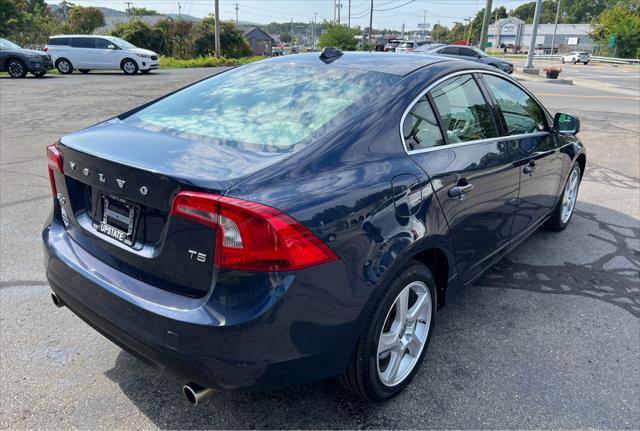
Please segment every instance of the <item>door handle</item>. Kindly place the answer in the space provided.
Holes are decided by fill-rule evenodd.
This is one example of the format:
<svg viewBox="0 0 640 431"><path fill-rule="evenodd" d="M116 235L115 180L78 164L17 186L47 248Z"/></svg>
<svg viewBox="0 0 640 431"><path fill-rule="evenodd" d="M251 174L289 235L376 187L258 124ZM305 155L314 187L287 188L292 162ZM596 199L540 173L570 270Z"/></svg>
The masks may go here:
<svg viewBox="0 0 640 431"><path fill-rule="evenodd" d="M465 194L470 191L475 187L464 178L458 181L457 185L448 190L448 195L453 198L456 197L463 199Z"/></svg>
<svg viewBox="0 0 640 431"><path fill-rule="evenodd" d="M531 160L528 165L524 167L523 171L525 174L529 174L529 176L533 176L537 167L535 161L533 160Z"/></svg>

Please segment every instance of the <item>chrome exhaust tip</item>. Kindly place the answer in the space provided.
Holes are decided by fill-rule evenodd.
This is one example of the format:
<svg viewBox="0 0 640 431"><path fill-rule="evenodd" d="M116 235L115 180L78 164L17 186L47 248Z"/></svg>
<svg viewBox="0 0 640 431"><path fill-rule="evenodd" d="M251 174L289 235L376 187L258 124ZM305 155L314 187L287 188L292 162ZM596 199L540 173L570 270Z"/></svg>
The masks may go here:
<svg viewBox="0 0 640 431"><path fill-rule="evenodd" d="M215 390L210 388L205 388L195 383L189 383L183 386L183 392L188 402L196 406L207 398L215 393Z"/></svg>
<svg viewBox="0 0 640 431"><path fill-rule="evenodd" d="M63 307L65 305L63 301L56 293L52 292L51 294L51 298L54 305L59 308Z"/></svg>

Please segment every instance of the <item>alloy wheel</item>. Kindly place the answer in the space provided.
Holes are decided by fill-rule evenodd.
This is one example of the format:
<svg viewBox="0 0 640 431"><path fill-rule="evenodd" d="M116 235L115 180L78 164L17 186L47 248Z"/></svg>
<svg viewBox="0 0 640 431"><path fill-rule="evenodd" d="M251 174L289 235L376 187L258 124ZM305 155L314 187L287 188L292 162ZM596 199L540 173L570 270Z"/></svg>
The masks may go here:
<svg viewBox="0 0 640 431"><path fill-rule="evenodd" d="M572 214L576 204L579 184L579 174L577 169L574 169L571 174L567 183L563 194L561 220L563 224L568 222Z"/></svg>
<svg viewBox="0 0 640 431"><path fill-rule="evenodd" d="M126 61L123 65L123 69L127 74L131 74L135 73L136 69L136 65L131 61Z"/></svg>
<svg viewBox="0 0 640 431"><path fill-rule="evenodd" d="M8 71L9 73L13 78L22 77L25 75L25 68L24 66L21 62L17 61L13 61L9 63Z"/></svg>
<svg viewBox="0 0 640 431"><path fill-rule="evenodd" d="M70 70L70 63L65 60L62 60L58 62L58 68L60 72L64 74L69 72Z"/></svg>
<svg viewBox="0 0 640 431"><path fill-rule="evenodd" d="M377 368L378 376L383 384L390 387L398 385L410 375L420 357L427 340L431 324L433 309L433 303L430 291L426 284L421 281L414 281L406 286L398 295L388 312L379 337L377 351Z"/></svg>

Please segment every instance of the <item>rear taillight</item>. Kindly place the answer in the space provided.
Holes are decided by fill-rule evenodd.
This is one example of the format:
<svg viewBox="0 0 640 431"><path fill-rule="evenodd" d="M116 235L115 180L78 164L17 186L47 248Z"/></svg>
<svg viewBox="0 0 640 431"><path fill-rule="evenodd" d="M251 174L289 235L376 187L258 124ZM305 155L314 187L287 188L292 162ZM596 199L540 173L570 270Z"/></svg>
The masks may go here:
<svg viewBox="0 0 640 431"><path fill-rule="evenodd" d="M57 196L57 192L54 175L54 170L62 174L63 172L63 163L62 156L58 148L54 144L47 147L48 170L52 192L54 196Z"/></svg>
<svg viewBox="0 0 640 431"><path fill-rule="evenodd" d="M44 46L43 50L44 52L48 52L48 46Z"/></svg>
<svg viewBox="0 0 640 431"><path fill-rule="evenodd" d="M222 268L257 271L292 271L336 260L337 256L323 243L302 225L287 215L273 208L261 204L234 198L195 192L181 192L175 198L172 205L171 214L189 219L209 226L216 230L215 265Z"/></svg>

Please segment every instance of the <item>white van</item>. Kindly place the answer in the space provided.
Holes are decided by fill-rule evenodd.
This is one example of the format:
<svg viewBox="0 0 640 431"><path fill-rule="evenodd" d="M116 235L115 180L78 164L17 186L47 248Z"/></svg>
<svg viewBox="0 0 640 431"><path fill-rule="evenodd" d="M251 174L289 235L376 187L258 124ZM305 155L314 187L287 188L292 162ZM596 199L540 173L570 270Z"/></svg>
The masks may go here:
<svg viewBox="0 0 640 431"><path fill-rule="evenodd" d="M51 56L54 66L63 74L71 74L75 68L83 73L87 73L92 69L121 69L126 74L132 75L138 72L146 73L159 68L158 56L155 52L139 48L120 38L109 36L85 35L58 35L49 37L47 46L43 49Z"/></svg>

